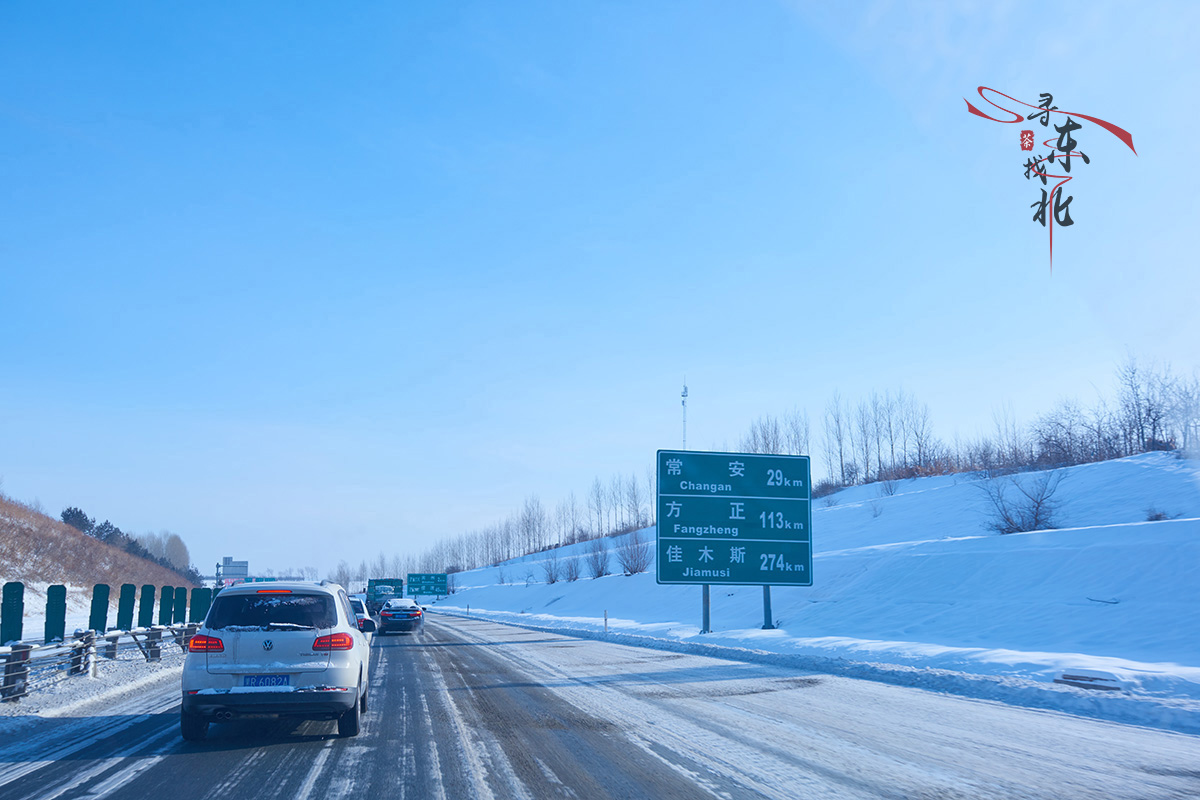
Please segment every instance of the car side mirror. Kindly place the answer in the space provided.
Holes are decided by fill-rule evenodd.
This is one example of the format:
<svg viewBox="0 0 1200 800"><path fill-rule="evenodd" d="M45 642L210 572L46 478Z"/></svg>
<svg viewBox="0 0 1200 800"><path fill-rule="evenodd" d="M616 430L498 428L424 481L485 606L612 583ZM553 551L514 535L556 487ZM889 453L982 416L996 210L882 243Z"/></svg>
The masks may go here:
<svg viewBox="0 0 1200 800"><path fill-rule="evenodd" d="M377 627L375 622L369 618L362 621L360 630L364 633L372 633L376 631Z"/></svg>

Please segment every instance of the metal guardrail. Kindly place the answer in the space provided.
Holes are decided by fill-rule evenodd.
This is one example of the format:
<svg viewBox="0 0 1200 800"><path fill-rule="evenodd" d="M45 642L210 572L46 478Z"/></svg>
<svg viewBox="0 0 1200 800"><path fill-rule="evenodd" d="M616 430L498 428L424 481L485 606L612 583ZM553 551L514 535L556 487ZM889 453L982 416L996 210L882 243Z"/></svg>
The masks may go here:
<svg viewBox="0 0 1200 800"><path fill-rule="evenodd" d="M96 675L100 662L123 660L154 662L161 660L163 644L178 646L182 652L187 652L188 643L200 626L195 623L167 626L155 626L100 634L95 631L76 631L72 640L39 644L19 642L0 648L0 662L3 666L0 687L0 701L13 702L34 692L74 676Z"/></svg>

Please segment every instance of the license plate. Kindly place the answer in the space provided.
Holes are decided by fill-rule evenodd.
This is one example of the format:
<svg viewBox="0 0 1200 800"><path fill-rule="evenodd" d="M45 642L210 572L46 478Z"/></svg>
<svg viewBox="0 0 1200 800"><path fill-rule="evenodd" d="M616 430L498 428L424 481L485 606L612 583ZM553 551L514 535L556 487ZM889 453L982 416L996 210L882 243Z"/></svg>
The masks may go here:
<svg viewBox="0 0 1200 800"><path fill-rule="evenodd" d="M290 686L290 675L246 675L243 680L243 686L248 687L257 687Z"/></svg>

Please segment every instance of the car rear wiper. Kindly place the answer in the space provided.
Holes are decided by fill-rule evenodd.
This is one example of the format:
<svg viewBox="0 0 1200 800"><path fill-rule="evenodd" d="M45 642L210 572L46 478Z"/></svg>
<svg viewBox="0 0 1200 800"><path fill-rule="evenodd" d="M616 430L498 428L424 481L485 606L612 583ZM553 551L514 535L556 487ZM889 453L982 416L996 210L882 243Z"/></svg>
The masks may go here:
<svg viewBox="0 0 1200 800"><path fill-rule="evenodd" d="M315 630L317 626L311 625L305 625L296 623L284 622L269 622L267 625L263 626L265 630L277 629L294 630Z"/></svg>

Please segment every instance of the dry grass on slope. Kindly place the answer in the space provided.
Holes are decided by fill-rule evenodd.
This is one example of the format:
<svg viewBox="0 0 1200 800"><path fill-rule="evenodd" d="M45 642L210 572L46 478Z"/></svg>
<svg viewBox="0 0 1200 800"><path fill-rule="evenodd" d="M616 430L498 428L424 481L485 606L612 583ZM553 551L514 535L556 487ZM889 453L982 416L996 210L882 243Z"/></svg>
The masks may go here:
<svg viewBox="0 0 1200 800"><path fill-rule="evenodd" d="M59 583L87 586L98 583L117 585L125 583L180 586L188 583L185 578L161 566L89 537L76 529L41 513L15 500L0 495L0 581L11 581Z"/></svg>

